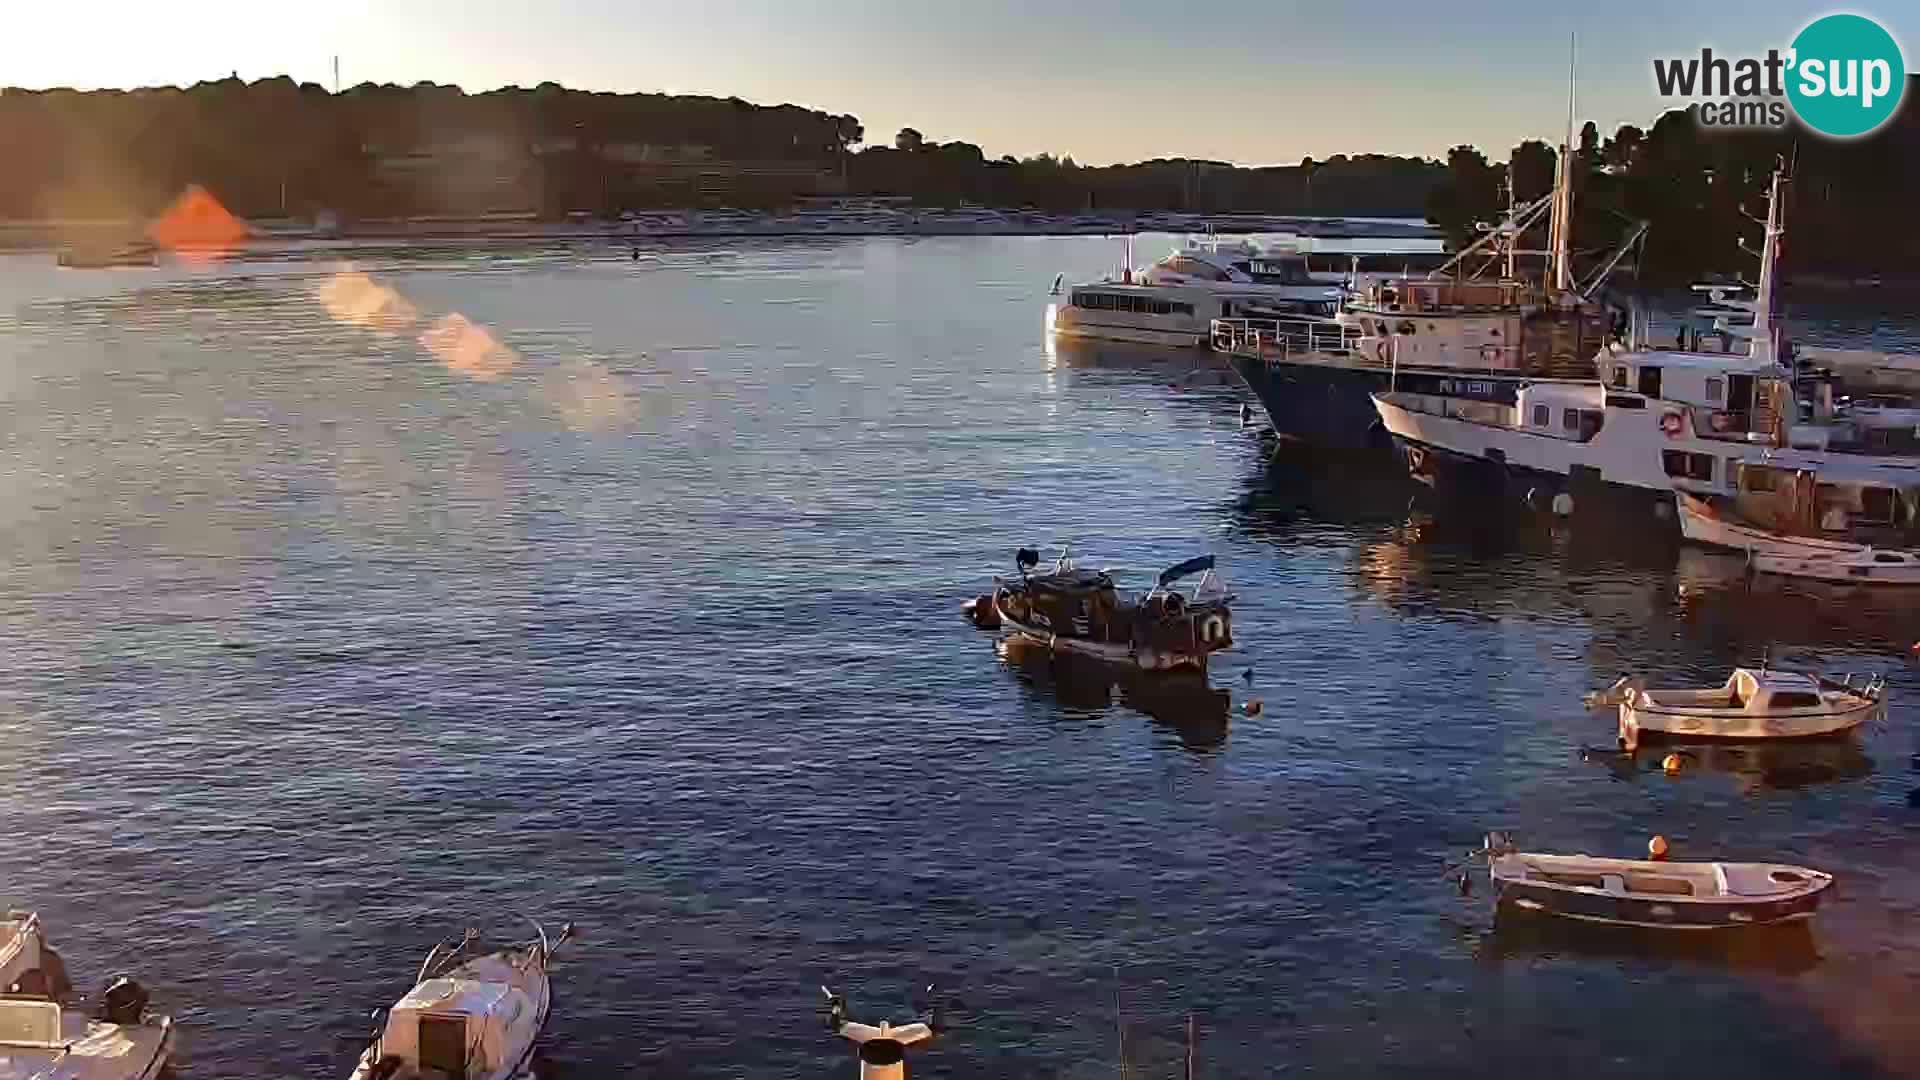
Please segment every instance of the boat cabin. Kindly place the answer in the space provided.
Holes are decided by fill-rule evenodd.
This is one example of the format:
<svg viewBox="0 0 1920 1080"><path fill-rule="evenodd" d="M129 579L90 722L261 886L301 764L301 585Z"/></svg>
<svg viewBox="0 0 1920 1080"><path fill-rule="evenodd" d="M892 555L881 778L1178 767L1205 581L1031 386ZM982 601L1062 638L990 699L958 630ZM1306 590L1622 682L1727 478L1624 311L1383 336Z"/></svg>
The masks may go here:
<svg viewBox="0 0 1920 1080"><path fill-rule="evenodd" d="M418 984L390 1010L375 1058L388 1071L374 1075L395 1078L426 1076L456 1080L493 1076L517 1062L508 1059L526 1045L526 1029L539 1023L536 1005L523 990L508 984L460 978L433 978Z"/></svg>
<svg viewBox="0 0 1920 1080"><path fill-rule="evenodd" d="M1737 668L1723 688L1704 691L1682 690L1645 690L1640 694L1640 703L1645 706L1709 706L1762 715L1791 710L1826 707L1819 682L1806 674Z"/></svg>
<svg viewBox="0 0 1920 1080"><path fill-rule="evenodd" d="M1589 442L1599 433L1604 423L1605 394L1600 388L1590 385L1562 383L1539 383L1524 386L1517 392L1513 426L1528 433L1572 441Z"/></svg>
<svg viewBox="0 0 1920 1080"><path fill-rule="evenodd" d="M1783 457L1767 461L1729 461L1728 484L1736 516L1769 530L1792 535L1825 536L1879 544L1909 543L1920 538L1920 469L1907 477L1879 469L1852 467L1830 461L1800 463Z"/></svg>
<svg viewBox="0 0 1920 1080"><path fill-rule="evenodd" d="M1610 389L1640 394L1646 398L1690 405L1703 412L1707 420L1702 436L1738 438L1747 433L1772 434L1776 416L1792 415L1790 391L1783 370L1771 360L1740 355L1661 351L1606 350L1597 359L1601 381Z"/></svg>

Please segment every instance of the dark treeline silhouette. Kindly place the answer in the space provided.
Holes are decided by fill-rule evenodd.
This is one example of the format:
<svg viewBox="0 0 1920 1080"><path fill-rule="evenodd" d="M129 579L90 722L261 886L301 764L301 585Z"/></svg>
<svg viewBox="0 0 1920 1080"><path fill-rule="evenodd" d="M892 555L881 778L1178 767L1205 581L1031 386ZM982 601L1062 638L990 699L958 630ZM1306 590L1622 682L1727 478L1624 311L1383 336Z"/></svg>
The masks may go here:
<svg viewBox="0 0 1920 1080"><path fill-rule="evenodd" d="M1248 168L1215 161L1160 159L1133 164L1093 167L1077 165L1071 157L987 158L979 146L965 142L931 143L910 127L898 134L893 148L871 147L852 158L848 182L862 194L911 196L920 201L949 204L968 202L997 206L1027 206L1056 211L1176 211L1210 213L1317 214L1368 216L1418 216L1443 176L1442 166L1430 160L1379 155L1336 155L1322 162L1307 158L1298 165Z"/></svg>
<svg viewBox="0 0 1920 1080"><path fill-rule="evenodd" d="M799 196L842 193L904 196L928 205L980 204L1064 210L1167 210L1419 215L1443 170L1431 160L1368 155L1273 168L1240 168L1217 162L1169 160L1092 169L1052 156L990 159L972 143L936 143L907 128L891 146L866 146L858 119L790 106L761 107L733 98L575 92L551 83L470 95L451 85L360 85L338 94L282 77L249 83L236 79L136 91L0 90L0 144L8 148L8 169L0 173L0 218L135 218L161 208L189 184L200 184L240 216L304 215L323 209L346 215L535 213L552 216L696 205L780 206Z"/></svg>
<svg viewBox="0 0 1920 1080"><path fill-rule="evenodd" d="M1552 146L1529 140L1497 163L1472 146L1455 147L1443 161L1369 154L1255 169L1179 158L1088 168L1067 157L991 158L970 142L935 142L908 127L886 145L867 145L858 119L794 106L761 107L733 98L580 92L551 83L470 95L452 86L362 84L339 94L283 78L132 91L0 90L0 146L7 148L7 168L0 171L0 219L142 218L196 183L244 218L332 211L343 216L616 213L627 210L690 206L779 207L811 194L899 195L924 205L975 204L1052 210L1427 216L1459 242L1499 215L1507 176L1522 200L1549 190L1557 162ZM1658 282L1749 268L1734 240L1751 234L1738 209L1756 206L1776 153L1796 158L1790 265L1798 271L1907 272L1920 263L1920 227L1903 206L1908 180L1920 174L1920 109L1908 107L1886 132L1847 143L1789 131L1717 132L1673 111L1645 131L1626 124L1605 139L1588 123L1579 138L1577 243L1584 249L1606 248L1631 219L1651 221L1642 277Z"/></svg>
<svg viewBox="0 0 1920 1080"><path fill-rule="evenodd" d="M1791 166L1784 268L1788 274L1920 275L1920 219L1911 214L1912 186L1920 167L1920 78L1909 81L1907 104L1885 129L1858 141L1836 141L1799 129L1720 129L1699 125L1687 110L1668 111L1647 130L1625 124L1604 141L1589 121L1575 145L1576 246L1595 255L1612 245L1633 220L1651 222L1639 278L1650 285L1675 285L1712 273L1739 274L1751 280L1758 264L1739 245L1757 246L1760 231L1741 211L1764 216L1765 192L1777 159ZM1476 224L1493 222L1506 204L1505 181L1511 175L1515 195L1521 202L1550 190L1557 165L1555 149L1530 140L1515 147L1506 163L1491 162L1476 148L1460 145L1448 153L1445 181L1432 192L1427 215L1457 244L1473 235Z"/></svg>

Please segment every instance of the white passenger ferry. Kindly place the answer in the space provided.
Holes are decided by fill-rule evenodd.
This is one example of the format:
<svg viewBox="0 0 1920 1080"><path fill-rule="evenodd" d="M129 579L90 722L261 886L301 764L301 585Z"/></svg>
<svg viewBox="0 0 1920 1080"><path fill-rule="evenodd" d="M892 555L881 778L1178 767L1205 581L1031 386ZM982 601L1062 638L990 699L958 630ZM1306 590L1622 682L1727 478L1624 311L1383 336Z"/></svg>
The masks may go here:
<svg viewBox="0 0 1920 1080"><path fill-rule="evenodd" d="M1338 311L1350 279L1346 273L1311 269L1307 256L1292 250L1263 248L1250 241L1188 240L1188 244L1141 271L1125 270L1119 278L1055 288L1054 302L1047 308L1048 332L1060 338L1118 342L1176 348L1200 347L1210 344L1215 318L1294 316L1330 318Z"/></svg>

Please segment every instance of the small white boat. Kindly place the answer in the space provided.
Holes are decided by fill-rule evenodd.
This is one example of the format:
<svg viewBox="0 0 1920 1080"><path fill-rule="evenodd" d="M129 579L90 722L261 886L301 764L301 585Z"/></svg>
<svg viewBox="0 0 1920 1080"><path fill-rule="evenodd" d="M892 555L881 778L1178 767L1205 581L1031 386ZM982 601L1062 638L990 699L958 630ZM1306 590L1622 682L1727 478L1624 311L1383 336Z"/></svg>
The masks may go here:
<svg viewBox="0 0 1920 1080"><path fill-rule="evenodd" d="M1879 586L1920 585L1920 552L1862 547L1850 552L1779 554L1755 552L1751 555L1751 565L1756 572L1828 582Z"/></svg>
<svg viewBox="0 0 1920 1080"><path fill-rule="evenodd" d="M381 1028L358 1062L351 1080L519 1080L530 1077L534 1044L549 1015L551 1000L548 967L553 952L573 934L569 923L552 943L536 923L537 940L492 952L475 953L476 933L471 930L457 942L437 944L423 963L414 987L389 1010Z"/></svg>
<svg viewBox="0 0 1920 1080"><path fill-rule="evenodd" d="M1639 676L1624 677L1606 690L1586 696L1587 707L1618 706L1619 742L1627 750L1637 749L1643 733L1696 738L1753 739L1803 738L1836 735L1855 727L1885 710L1885 683L1877 676L1858 686L1799 673L1737 668L1721 687L1648 690Z"/></svg>
<svg viewBox="0 0 1920 1080"><path fill-rule="evenodd" d="M1810 919L1833 878L1824 872L1786 864L1717 862L1673 862L1520 852L1503 833L1490 834L1483 852L1499 904L1515 910L1601 924L1664 929L1725 930Z"/></svg>
<svg viewBox="0 0 1920 1080"><path fill-rule="evenodd" d="M123 976L113 979L89 1012L73 1003L64 966L57 953L45 943L37 915L9 911L0 921L0 1012L0 1078L16 1080L151 1080L161 1075L175 1046L174 1026L168 1017L147 1015L148 994L139 984Z"/></svg>

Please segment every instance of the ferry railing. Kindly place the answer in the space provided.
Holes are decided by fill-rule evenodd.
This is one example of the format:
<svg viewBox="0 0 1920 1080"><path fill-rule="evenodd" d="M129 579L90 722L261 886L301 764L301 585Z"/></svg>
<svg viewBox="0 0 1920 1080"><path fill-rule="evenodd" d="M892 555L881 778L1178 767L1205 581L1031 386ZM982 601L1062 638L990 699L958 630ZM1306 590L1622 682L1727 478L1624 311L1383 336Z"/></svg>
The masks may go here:
<svg viewBox="0 0 1920 1080"><path fill-rule="evenodd" d="M1295 355L1315 353L1346 354L1356 349L1360 333L1359 329L1328 320L1305 318L1301 319L1242 317L1215 319L1211 322L1212 347L1219 352L1254 359L1283 359Z"/></svg>

